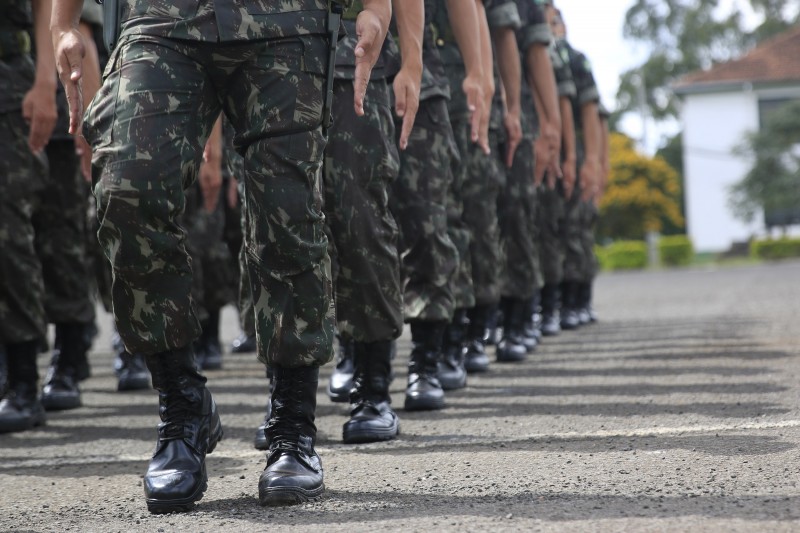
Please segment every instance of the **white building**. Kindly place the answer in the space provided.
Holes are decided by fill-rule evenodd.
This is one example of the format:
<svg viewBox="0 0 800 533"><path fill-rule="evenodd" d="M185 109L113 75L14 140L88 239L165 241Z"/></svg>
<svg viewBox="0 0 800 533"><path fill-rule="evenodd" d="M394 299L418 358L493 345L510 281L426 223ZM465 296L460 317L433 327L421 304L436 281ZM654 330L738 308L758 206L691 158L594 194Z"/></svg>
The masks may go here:
<svg viewBox="0 0 800 533"><path fill-rule="evenodd" d="M687 229L697 251L725 251L737 242L747 241L752 236L762 236L767 232L763 215L749 225L735 218L728 204L729 188L744 177L751 165L749 161L734 154L735 149L743 143L746 133L758 131L764 115L790 101L800 98L800 26L767 41L740 59L717 65L709 70L689 74L678 82L674 88L676 93L682 96L683 147Z"/></svg>

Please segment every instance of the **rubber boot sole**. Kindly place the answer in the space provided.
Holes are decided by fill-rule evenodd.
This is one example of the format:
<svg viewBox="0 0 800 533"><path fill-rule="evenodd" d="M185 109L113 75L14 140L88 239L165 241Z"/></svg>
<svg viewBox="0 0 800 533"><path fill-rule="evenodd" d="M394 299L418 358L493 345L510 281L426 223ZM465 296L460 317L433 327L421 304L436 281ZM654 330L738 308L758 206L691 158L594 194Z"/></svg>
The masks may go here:
<svg viewBox="0 0 800 533"><path fill-rule="evenodd" d="M44 426L46 422L46 419L43 413L42 414L26 419L21 419L14 423L4 422L0 423L0 434L26 431L37 427Z"/></svg>
<svg viewBox="0 0 800 533"><path fill-rule="evenodd" d="M151 385L149 373L144 373L140 375L126 376L121 377L118 379L117 390L119 392L125 391L149 389Z"/></svg>
<svg viewBox="0 0 800 533"><path fill-rule="evenodd" d="M189 496L184 498L165 501L156 499L146 499L148 511L153 514L161 514L179 512L185 512L193 509L194 505L197 501L201 500L208 486L205 459L202 464L202 475L203 481L198 486L196 490ZM211 454L214 450L219 442L223 440L224 432L220 423L209 442L209 448L205 455Z"/></svg>
<svg viewBox="0 0 800 533"><path fill-rule="evenodd" d="M352 444L376 442L386 441L395 439L399 434L399 422L388 428L353 429L349 429L346 423L343 429L343 442L346 444Z"/></svg>
<svg viewBox="0 0 800 533"><path fill-rule="evenodd" d="M60 397L58 396L47 396L43 395L41 398L42 405L46 411L58 411L75 409L82 406L81 396Z"/></svg>
<svg viewBox="0 0 800 533"><path fill-rule="evenodd" d="M312 500L322 495L324 491L324 484L314 489L305 489L298 487L272 487L263 489L259 487L259 501L262 506L285 506L301 504Z"/></svg>
<svg viewBox="0 0 800 533"><path fill-rule="evenodd" d="M440 410L445 407L445 401L444 397L434 399L430 398L413 399L406 396L404 404L404 410L409 411L421 411Z"/></svg>

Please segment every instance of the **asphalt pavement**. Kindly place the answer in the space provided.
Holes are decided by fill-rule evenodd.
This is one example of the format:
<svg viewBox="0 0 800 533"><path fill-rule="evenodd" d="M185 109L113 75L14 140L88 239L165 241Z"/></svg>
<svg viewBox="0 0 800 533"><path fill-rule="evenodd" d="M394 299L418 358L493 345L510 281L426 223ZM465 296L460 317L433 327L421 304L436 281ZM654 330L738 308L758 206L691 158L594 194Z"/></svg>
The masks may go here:
<svg viewBox="0 0 800 533"><path fill-rule="evenodd" d="M749 266L604 274L597 281L595 299L601 322L548 339L523 364L493 364L490 373L470 377L467 389L447 394L447 408L440 412L402 412L409 340L407 332L399 342L392 393L401 421L401 437L393 442L351 446L340 442L347 406L329 403L323 389L332 366L324 366L318 398L318 449L325 468L326 493L318 501L288 508L262 508L257 501L257 480L265 465L264 454L251 447L255 428L262 421L266 390L264 371L253 355L225 355L224 369L207 374L222 416L226 438L208 458L209 488L192 513L150 516L145 507L141 480L156 439L157 399L153 391L116 393L110 345L111 319L101 314L101 331L91 355L92 377L82 385L84 408L48 415L47 425L34 431L0 436L0 531L158 532L183 531L644 531L800 531L800 261ZM226 307L221 334L226 345L239 333L234 310ZM39 367L44 374L48 357L42 354Z"/></svg>

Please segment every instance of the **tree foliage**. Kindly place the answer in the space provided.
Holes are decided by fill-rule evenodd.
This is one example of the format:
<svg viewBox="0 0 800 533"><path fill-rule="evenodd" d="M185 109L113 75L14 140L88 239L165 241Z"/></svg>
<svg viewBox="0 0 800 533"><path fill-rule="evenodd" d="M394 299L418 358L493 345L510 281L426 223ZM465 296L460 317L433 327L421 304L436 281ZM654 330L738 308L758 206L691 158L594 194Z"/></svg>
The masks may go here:
<svg viewBox="0 0 800 533"><path fill-rule="evenodd" d="M748 135L746 141L738 150L739 154L749 158L753 161L752 167L742 180L731 188L730 205L737 217L748 222L752 221L756 214L763 212L767 214L788 219L799 215L800 205L800 101L794 101L786 104L767 116L759 132Z"/></svg>
<svg viewBox="0 0 800 533"><path fill-rule="evenodd" d="M611 172L607 189L600 202L601 214L598 231L601 238L622 239L643 239L648 232L662 230L667 222L677 227L683 227L684 222L680 209L680 197L681 193L678 174L660 157L651 158L635 151L633 139L614 132L609 139Z"/></svg>
<svg viewBox="0 0 800 533"><path fill-rule="evenodd" d="M783 31L798 21L799 16L796 7L796 0L749 0L750 7L764 21L753 29L748 29L742 10L736 9L724 13L721 0L636 0L627 12L623 31L626 38L647 46L651 53L643 64L622 74L617 95L617 112L623 114L637 109L639 105L639 86L643 81L645 88L645 105L655 121L677 116L678 108L676 98L669 88L673 82L692 71L711 68L714 64L739 57L761 41Z"/></svg>

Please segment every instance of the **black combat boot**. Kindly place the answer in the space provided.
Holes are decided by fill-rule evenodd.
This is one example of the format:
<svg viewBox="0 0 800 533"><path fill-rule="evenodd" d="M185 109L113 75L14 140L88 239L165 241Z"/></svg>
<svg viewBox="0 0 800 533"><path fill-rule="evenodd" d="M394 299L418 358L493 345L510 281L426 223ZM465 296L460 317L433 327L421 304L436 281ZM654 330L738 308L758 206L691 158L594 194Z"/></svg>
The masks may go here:
<svg viewBox="0 0 800 533"><path fill-rule="evenodd" d="M535 296L525 300L524 320L524 336L534 338L537 345L541 343L542 334L541 329L541 318L540 297L540 293L538 290Z"/></svg>
<svg viewBox="0 0 800 533"><path fill-rule="evenodd" d="M315 367L285 368L275 366L273 370L274 388L271 399L272 412L265 434L269 442L269 452L267 456L267 466L259 479L259 498L261 505L288 505L302 503L322 494L324 490L323 471L320 458L314 449L316 435L315 418L316 397L319 369Z"/></svg>
<svg viewBox="0 0 800 533"><path fill-rule="evenodd" d="M355 364L354 385L350 397L352 407L349 420L343 425L343 442L349 444L381 441L394 439L399 433L399 421L397 415L391 407L389 392L391 365L391 341L380 341L369 343L355 342Z"/></svg>
<svg viewBox="0 0 800 533"><path fill-rule="evenodd" d="M202 322L202 332L200 337L197 342L197 352L199 368L203 370L217 370L222 368L222 350L219 338L220 309L213 309L208 311L208 319Z"/></svg>
<svg viewBox="0 0 800 533"><path fill-rule="evenodd" d="M7 376L8 386L0 405L0 433L23 431L45 424L45 411L38 398L38 373L36 363L39 341L37 340L6 345Z"/></svg>
<svg viewBox="0 0 800 533"><path fill-rule="evenodd" d="M241 354L242 353L251 353L257 351L257 339L255 333L251 335L247 333L243 332L231 342L231 353Z"/></svg>
<svg viewBox="0 0 800 533"><path fill-rule="evenodd" d="M502 307L498 306L489 312L484 336L484 346L496 346L501 341L503 333L503 324L504 320Z"/></svg>
<svg viewBox="0 0 800 533"><path fill-rule="evenodd" d="M542 314L541 331L543 336L556 336L561 332L560 319L560 298L559 285L555 284L545 284L541 292L541 300Z"/></svg>
<svg viewBox="0 0 800 533"><path fill-rule="evenodd" d="M441 348L446 322L442 321L414 321L410 323L413 348L410 357L408 372L408 385L406 390L404 407L406 411L419 410L435 410L442 409L445 403L443 390L436 376L439 362L441 358Z"/></svg>
<svg viewBox="0 0 800 533"><path fill-rule="evenodd" d="M460 308L455 311L453 319L447 327L445 331L442 350L442 358L438 365L437 376L443 390L456 390L466 386L467 375L464 362L467 349L465 340L469 322L467 318L466 309Z"/></svg>
<svg viewBox="0 0 800 533"><path fill-rule="evenodd" d="M117 389L119 391L142 390L150 388L150 377L143 354L132 354L123 349L118 356L119 360L119 367L116 373L118 378Z"/></svg>
<svg viewBox="0 0 800 533"><path fill-rule="evenodd" d="M148 510L153 513L162 513L190 510L195 502L201 499L207 487L205 455L212 452L223 436L223 430L214 400L205 386L206 378L198 373L191 346L147 356L145 360L152 376L153 386L159 393L159 413L161 421L158 427L158 442L143 481Z"/></svg>
<svg viewBox="0 0 800 533"><path fill-rule="evenodd" d="M586 314L588 319L587 323L593 323L598 321L598 316L592 305L592 287L593 283L591 282L583 282L579 284L578 293L579 304L581 308Z"/></svg>
<svg viewBox="0 0 800 533"><path fill-rule="evenodd" d="M577 294L577 282L565 281L561 285L561 298L562 304L560 325L562 330L572 330L577 329L580 325L580 321L578 315L576 306Z"/></svg>
<svg viewBox="0 0 800 533"><path fill-rule="evenodd" d="M65 410L77 408L82 405L80 391L78 386L79 378L79 369L85 362L88 348L86 332L86 325L79 323L61 323L56 325L56 341L51 360L51 364L42 391L41 403L46 410Z"/></svg>
<svg viewBox="0 0 800 533"><path fill-rule="evenodd" d="M271 398L274 388L274 382L270 367L266 367L266 377L269 384L264 419L261 425L256 430L254 441L254 447L259 450L265 451L269 450L269 442L266 435L266 431L269 420L271 416L272 409Z"/></svg>
<svg viewBox="0 0 800 533"><path fill-rule="evenodd" d="M489 359L485 349L485 332L487 328L487 324L490 314L494 312L494 306L485 305L481 305L468 309L467 314L469 323L467 328L465 361L464 365L467 373L478 373L487 371L489 367Z"/></svg>
<svg viewBox="0 0 800 533"><path fill-rule="evenodd" d="M524 304L523 300L515 298L503 297L501 300L501 306L504 316L504 332L503 337L496 349L497 362L516 362L524 360L527 355L528 350L524 343L522 332L524 321L523 313L524 311Z"/></svg>
<svg viewBox="0 0 800 533"><path fill-rule="evenodd" d="M327 393L332 402L348 402L350 397L350 392L353 386L354 364L354 345L355 341L349 337L338 335L339 344L338 357L331 375Z"/></svg>

